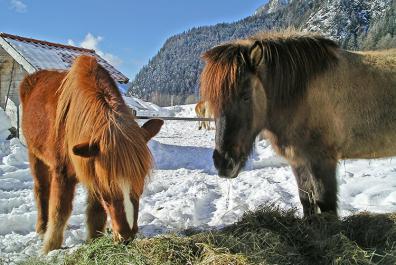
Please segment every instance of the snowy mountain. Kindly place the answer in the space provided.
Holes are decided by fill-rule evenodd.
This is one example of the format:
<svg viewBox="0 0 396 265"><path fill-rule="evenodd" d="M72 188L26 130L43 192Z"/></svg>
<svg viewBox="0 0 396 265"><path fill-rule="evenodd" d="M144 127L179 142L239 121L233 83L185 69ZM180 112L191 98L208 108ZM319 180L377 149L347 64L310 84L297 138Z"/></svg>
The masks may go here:
<svg viewBox="0 0 396 265"><path fill-rule="evenodd" d="M255 15L269 14L270 13L275 12L285 7L290 3L293 1L291 0L271 0L266 4L260 7L256 10Z"/></svg>
<svg viewBox="0 0 396 265"><path fill-rule="evenodd" d="M319 32L338 41L343 48L355 50L364 49L375 49L396 47L396 0L272 0L260 7L253 15L233 23L223 23L212 26L205 26L191 29L183 33L170 37L160 50L136 76L129 89L128 93L153 102L162 106L170 104L172 94L174 104L180 104L192 100L198 96L199 82L199 75L203 67L203 63L200 57L204 51L222 42L238 38L244 38L259 31L279 29L291 27L301 30Z"/></svg>

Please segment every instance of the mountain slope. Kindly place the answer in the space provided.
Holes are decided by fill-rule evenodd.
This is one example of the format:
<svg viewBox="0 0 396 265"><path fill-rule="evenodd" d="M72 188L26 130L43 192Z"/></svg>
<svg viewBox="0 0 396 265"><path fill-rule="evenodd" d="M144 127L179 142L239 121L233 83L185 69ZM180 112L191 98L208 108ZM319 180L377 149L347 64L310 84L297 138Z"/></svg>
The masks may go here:
<svg viewBox="0 0 396 265"><path fill-rule="evenodd" d="M195 99L191 95L198 97L199 75L203 67L203 63L200 57L204 51L222 42L238 38L244 38L259 31L279 29L290 27L302 30L320 32L338 41L343 48L352 49L367 49L396 47L396 39L395 35L396 25L395 17L396 0L336 0L332 1L324 0L273 0L258 9L254 15L233 23L223 23L212 26L206 26L195 28L169 38L161 49L137 75L129 89L129 93L160 105L169 105L173 94L173 104L178 104Z"/></svg>

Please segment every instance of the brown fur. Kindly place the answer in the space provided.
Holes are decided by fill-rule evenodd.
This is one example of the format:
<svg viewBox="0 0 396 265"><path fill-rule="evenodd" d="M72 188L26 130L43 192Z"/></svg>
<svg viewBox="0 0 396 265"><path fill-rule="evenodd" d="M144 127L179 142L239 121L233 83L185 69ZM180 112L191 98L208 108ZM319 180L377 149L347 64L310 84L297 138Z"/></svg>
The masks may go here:
<svg viewBox="0 0 396 265"><path fill-rule="evenodd" d="M195 111L198 118L212 118L212 112L209 104L205 101L201 101L197 103L195 107ZM212 130L210 121L198 121L198 129L200 130L203 128L207 130Z"/></svg>
<svg viewBox="0 0 396 265"><path fill-rule="evenodd" d="M75 62L59 89L59 99L55 124L55 131L64 137L61 144L65 150L63 160L71 159L80 181L86 185L100 187L101 190L106 190L111 196L119 190L116 186L119 182L124 180L128 183L133 183L133 192L137 197L141 194L145 179L151 167L151 156L144 137L138 124L134 121L134 117L119 93L114 82L105 69L100 66L93 57L80 57ZM96 166L96 175L93 171L92 161L79 157L66 155L72 153L71 147L83 142L94 143L100 143L101 157L97 162L100 167ZM98 169L103 167L103 172ZM97 86L91 86L92 82Z"/></svg>
<svg viewBox="0 0 396 265"><path fill-rule="evenodd" d="M121 204L123 200L122 187L129 187L131 200L137 202L143 191L145 178L149 173L152 163L151 155L146 142L159 131L164 121L149 121L143 130L135 121L133 115L123 100L113 80L105 69L97 63L95 58L88 56L81 56L76 59L69 72L41 71L26 77L20 86L20 95L23 108L22 127L29 151L32 173L35 184L35 193L38 209L38 219L36 231L44 235L44 252L61 247L63 239L63 232L67 220L71 212L75 186L78 181L83 183L88 189L88 197L87 218L89 238L93 238L103 232L108 212L112 220L115 237L127 239L138 230L125 225L125 212ZM137 212L134 216L137 221Z"/></svg>
<svg viewBox="0 0 396 265"><path fill-rule="evenodd" d="M223 104L227 104L231 100L238 95L237 86L241 76L251 69L246 56L249 51L251 45L255 42L262 46L264 53L261 63L266 66L265 75L261 77L266 84L267 92L272 104L276 105L283 104L289 104L291 100L301 98L307 87L309 81L317 75L327 70L328 68L337 63L337 54L338 46L332 41L324 38L318 35L303 35L295 33L289 34L276 33L271 35L262 33L245 40L240 40L220 45L204 53L203 57L206 61L206 65L201 76L201 92L203 99L211 103L215 114L218 115ZM281 78L286 72L289 78ZM307 60L308 56L311 60Z"/></svg>
<svg viewBox="0 0 396 265"><path fill-rule="evenodd" d="M277 153L285 157L291 165L299 186L300 198L306 215L319 210L335 212L337 208L336 166L339 159L354 158L376 158L396 155L396 50L369 52L352 52L341 50L331 41L319 36L296 33L285 34L261 34L245 40L233 42L213 48L203 55L207 62L201 77L201 95L215 108L218 119L214 157L215 166L219 169L219 174L228 177L235 177L246 160L257 134L263 130Z"/></svg>

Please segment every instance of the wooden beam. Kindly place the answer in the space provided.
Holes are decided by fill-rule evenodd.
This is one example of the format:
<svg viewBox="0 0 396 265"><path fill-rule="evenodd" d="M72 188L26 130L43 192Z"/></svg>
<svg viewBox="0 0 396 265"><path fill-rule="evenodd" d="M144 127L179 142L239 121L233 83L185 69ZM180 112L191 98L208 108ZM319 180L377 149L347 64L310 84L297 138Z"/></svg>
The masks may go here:
<svg viewBox="0 0 396 265"><path fill-rule="evenodd" d="M37 70L34 66L27 61L12 45L7 42L4 38L0 37L0 46L17 62L21 65L22 65L25 70L30 74L36 72Z"/></svg>
<svg viewBox="0 0 396 265"><path fill-rule="evenodd" d="M10 75L10 78L9 85L6 98L4 106L4 112L6 109L9 98L12 84L13 80L14 71L15 67L15 60L13 60L12 67Z"/></svg>

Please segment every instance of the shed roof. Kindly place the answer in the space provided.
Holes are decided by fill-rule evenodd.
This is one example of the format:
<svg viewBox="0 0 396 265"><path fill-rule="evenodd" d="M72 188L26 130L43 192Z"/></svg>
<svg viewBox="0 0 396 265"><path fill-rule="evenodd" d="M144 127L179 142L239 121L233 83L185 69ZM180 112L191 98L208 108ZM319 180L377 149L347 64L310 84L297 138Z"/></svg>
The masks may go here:
<svg viewBox="0 0 396 265"><path fill-rule="evenodd" d="M27 72L32 73L38 70L44 69L63 70L69 69L74 59L81 54L87 54L96 57L99 63L110 73L114 80L120 83L126 83L130 80L92 50L81 48L69 45L66 45L18 36L5 33L0 33L0 46L4 48L16 61L24 67Z"/></svg>

